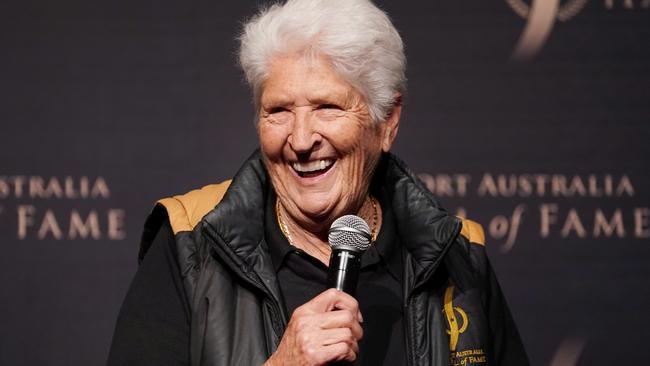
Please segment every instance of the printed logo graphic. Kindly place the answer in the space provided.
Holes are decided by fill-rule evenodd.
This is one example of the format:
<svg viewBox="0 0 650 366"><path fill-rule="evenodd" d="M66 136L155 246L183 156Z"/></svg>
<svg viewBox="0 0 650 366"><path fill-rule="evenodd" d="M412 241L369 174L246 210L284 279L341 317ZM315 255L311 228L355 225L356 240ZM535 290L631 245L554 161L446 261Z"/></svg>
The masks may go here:
<svg viewBox="0 0 650 366"><path fill-rule="evenodd" d="M527 23L518 41L512 54L513 59L522 61L534 58L542 48L551 32L556 20L566 22L578 14L585 6L588 0L569 0L565 2L561 2L561 0L532 0L531 5L524 0L505 0L512 9L516 13L523 18L527 19Z"/></svg>

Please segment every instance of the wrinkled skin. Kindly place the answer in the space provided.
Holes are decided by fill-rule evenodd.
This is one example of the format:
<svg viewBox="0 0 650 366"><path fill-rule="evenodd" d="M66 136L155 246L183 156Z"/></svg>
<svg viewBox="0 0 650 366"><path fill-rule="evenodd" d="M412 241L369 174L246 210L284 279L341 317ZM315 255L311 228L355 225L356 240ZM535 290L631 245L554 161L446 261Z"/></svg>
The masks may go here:
<svg viewBox="0 0 650 366"><path fill-rule="evenodd" d="M288 55L274 58L268 77L263 84L260 105L258 130L263 158L279 200L281 214L290 234L291 244L302 249L325 264L329 261L330 249L327 243L327 230L335 219L346 214L356 214L368 221L376 214L367 196L371 179L382 152L390 149L398 129L401 106L398 102L384 122L375 123L371 120L366 102L357 90L336 74L326 58L307 59L298 55ZM268 361L266 365L321 365L334 360L354 361L358 353L358 342L362 335L358 305L352 297L337 290L327 290L297 309L292 315L277 351ZM333 165L321 173L305 176L294 163L306 165L323 160Z"/></svg>
<svg viewBox="0 0 650 366"><path fill-rule="evenodd" d="M363 330L361 326L362 317L356 300L346 293L330 288L295 310L288 324L281 342L277 350L265 364L267 366L296 365L322 365L335 361L346 361L353 362L357 357L359 350L358 341L363 337Z"/></svg>
<svg viewBox="0 0 650 366"><path fill-rule="evenodd" d="M385 122L375 123L371 120L366 102L360 93L335 73L326 58L308 59L295 55L275 58L262 89L258 130L264 159L287 222L295 239L293 244L301 248L301 242L322 244L321 249L327 253L326 233L333 220L345 214L356 213L363 209L372 175L382 151L389 151L396 134L402 106L397 105ZM299 176L292 166L294 162L305 163L325 158L336 162L326 173L316 177L306 178ZM306 251L313 255L314 249Z"/></svg>

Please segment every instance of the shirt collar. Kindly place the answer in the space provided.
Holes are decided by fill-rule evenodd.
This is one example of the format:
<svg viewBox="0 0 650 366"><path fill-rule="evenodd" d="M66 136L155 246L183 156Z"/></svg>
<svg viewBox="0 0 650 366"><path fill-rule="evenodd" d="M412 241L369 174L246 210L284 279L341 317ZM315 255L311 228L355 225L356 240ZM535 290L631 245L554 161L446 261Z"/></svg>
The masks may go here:
<svg viewBox="0 0 650 366"><path fill-rule="evenodd" d="M403 264L401 251L397 242L399 240L396 234L396 226L393 211L386 193L382 190L374 194L378 201L382 209L382 224L376 240L368 250L362 257L362 269L369 266L381 263L386 265L391 275L401 283ZM266 240L269 250L274 268L276 272L281 268L286 257L290 253L296 250L288 241L281 230L277 219L276 206L276 193L271 189L266 200L265 215L265 230Z"/></svg>

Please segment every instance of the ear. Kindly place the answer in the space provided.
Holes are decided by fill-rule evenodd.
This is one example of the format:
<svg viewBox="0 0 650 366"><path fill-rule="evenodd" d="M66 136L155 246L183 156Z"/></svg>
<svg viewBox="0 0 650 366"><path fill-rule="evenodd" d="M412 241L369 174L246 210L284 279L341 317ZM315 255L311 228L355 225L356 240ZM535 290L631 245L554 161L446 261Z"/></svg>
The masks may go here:
<svg viewBox="0 0 650 366"><path fill-rule="evenodd" d="M398 93L395 98L392 109L386 119L383 123L382 150L384 152L388 152L390 149L397 135L398 130L399 126L402 108L402 96Z"/></svg>

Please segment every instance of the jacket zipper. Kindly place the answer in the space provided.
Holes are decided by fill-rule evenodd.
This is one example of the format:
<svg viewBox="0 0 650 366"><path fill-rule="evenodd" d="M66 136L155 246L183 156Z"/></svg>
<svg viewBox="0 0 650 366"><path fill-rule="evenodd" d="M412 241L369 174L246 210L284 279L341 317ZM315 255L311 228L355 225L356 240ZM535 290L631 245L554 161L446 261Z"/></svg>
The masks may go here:
<svg viewBox="0 0 650 366"><path fill-rule="evenodd" d="M224 261L233 272L242 280L261 292L265 298L265 302L271 305L268 310L272 312L271 319L272 324L277 337L280 338L280 335L283 331L284 325L278 320L283 316L279 304L266 288L262 282L258 279L241 270L228 259ZM219 244L218 235L212 232L211 228L204 227L204 229L215 244ZM211 245L216 251L221 252L225 251L218 245ZM230 258L226 255L221 258Z"/></svg>
<svg viewBox="0 0 650 366"><path fill-rule="evenodd" d="M414 340L415 338L413 327L415 320L411 311L413 299L413 294L417 289L428 281L436 270L433 268L427 277L420 280L420 282L414 286L408 294L406 300L405 310L407 337L406 336L407 354L407 364L410 366L416 366L415 360L416 360ZM445 248L447 248L442 256L445 256L448 249L458 237L462 227L459 225L455 230L454 234L446 244ZM440 261L435 265L436 269L442 261L442 257L441 257Z"/></svg>
<svg viewBox="0 0 650 366"><path fill-rule="evenodd" d="M411 325L413 321L412 316L410 309L412 301L410 294L405 307L406 327L406 333L407 333L406 337L407 357L407 365L411 366L415 364L415 349L413 345L413 339L414 337L412 331L412 325Z"/></svg>
<svg viewBox="0 0 650 366"><path fill-rule="evenodd" d="M241 271L233 269L233 266L229 266L233 272L237 274L243 281L251 285L255 288L260 291L265 298L264 302L269 303L268 309L270 314L273 329L276 334L276 338L280 339L283 331L284 326L280 320L282 316L280 306L273 296L267 290L264 285L260 284L257 279ZM277 348L277 344L273 346Z"/></svg>

